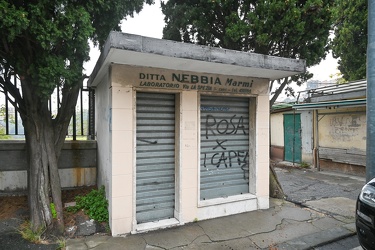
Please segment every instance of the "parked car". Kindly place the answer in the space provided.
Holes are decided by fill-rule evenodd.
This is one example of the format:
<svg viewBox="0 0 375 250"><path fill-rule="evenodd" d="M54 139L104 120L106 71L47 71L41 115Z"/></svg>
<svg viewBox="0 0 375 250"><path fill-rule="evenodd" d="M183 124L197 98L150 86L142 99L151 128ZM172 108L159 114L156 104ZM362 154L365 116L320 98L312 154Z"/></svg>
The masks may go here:
<svg viewBox="0 0 375 250"><path fill-rule="evenodd" d="M358 197L356 207L356 225L357 235L360 243L363 248L367 250L375 249L375 178L370 181L363 187L359 196Z"/></svg>

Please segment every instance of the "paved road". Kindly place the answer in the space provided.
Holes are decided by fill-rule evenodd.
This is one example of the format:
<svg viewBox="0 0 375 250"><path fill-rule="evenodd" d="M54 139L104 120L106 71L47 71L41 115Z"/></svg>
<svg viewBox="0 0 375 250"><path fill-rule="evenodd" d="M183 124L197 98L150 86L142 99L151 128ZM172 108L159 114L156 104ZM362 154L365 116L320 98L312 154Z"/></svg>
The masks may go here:
<svg viewBox="0 0 375 250"><path fill-rule="evenodd" d="M279 180L287 197L288 200L298 203L305 203L308 201L318 200L326 198L340 197L344 197L352 200L356 200L365 182L365 178L322 171L318 172L319 171L306 170L287 168L275 168Z"/></svg>
<svg viewBox="0 0 375 250"><path fill-rule="evenodd" d="M53 250L57 249L57 244L52 244L48 245L42 244L35 244L31 243L24 239L22 237L18 231L17 233L17 229L22 222L22 220L15 218L11 218L6 220L0 220L0 250L18 250L22 249L41 250Z"/></svg>
<svg viewBox="0 0 375 250"><path fill-rule="evenodd" d="M331 198L342 197L352 200L356 200L365 182L365 178L330 172L306 170L287 167L279 168L276 167L275 170L278 176L278 178L283 188L284 192L287 196L287 200L303 205L309 206L315 202ZM342 250L361 249L357 236L356 235L322 246L313 249L317 250Z"/></svg>

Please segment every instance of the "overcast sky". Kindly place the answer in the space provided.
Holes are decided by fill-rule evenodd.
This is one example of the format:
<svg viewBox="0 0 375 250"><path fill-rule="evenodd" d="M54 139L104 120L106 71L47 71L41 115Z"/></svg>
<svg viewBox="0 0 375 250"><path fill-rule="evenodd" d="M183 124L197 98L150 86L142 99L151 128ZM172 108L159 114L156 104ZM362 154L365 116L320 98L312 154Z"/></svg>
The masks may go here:
<svg viewBox="0 0 375 250"><path fill-rule="evenodd" d="M161 11L160 5L160 1L156 0L154 5L150 6L145 4L140 14L135 14L133 18L129 18L122 22L122 32L156 38L162 38L162 33L164 25L164 16ZM313 73L314 75L313 79L322 81L331 79L330 76L338 72L337 67L337 60L332 58L332 54L329 54L326 59L316 66L309 68L309 71ZM92 71L100 54L97 48L93 48L95 49L91 49L90 55L91 59L85 66L86 74L91 74Z"/></svg>

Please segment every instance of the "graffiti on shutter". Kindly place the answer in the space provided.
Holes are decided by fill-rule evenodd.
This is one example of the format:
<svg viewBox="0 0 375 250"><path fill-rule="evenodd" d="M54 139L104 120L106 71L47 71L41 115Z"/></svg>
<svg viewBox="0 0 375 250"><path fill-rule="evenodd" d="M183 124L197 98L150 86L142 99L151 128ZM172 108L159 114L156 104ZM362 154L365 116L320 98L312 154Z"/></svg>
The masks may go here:
<svg viewBox="0 0 375 250"><path fill-rule="evenodd" d="M200 199L203 200L242 194L249 192L249 98L227 97L202 96L200 104L201 123L200 140L201 144L200 167Z"/></svg>

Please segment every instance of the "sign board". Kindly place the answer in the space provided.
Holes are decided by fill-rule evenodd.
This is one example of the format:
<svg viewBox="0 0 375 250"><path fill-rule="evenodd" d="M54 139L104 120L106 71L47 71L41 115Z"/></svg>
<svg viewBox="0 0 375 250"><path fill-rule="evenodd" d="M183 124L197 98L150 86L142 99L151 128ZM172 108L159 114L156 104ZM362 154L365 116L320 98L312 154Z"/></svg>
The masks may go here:
<svg viewBox="0 0 375 250"><path fill-rule="evenodd" d="M157 68L131 66L129 65L121 65L113 64L111 74L112 84L118 86L132 86L140 88L166 89L171 90L182 90L187 91L210 92L229 93L240 94L266 94L268 90L268 79L253 78L238 76L230 76L217 74L203 73L184 71L172 70Z"/></svg>

